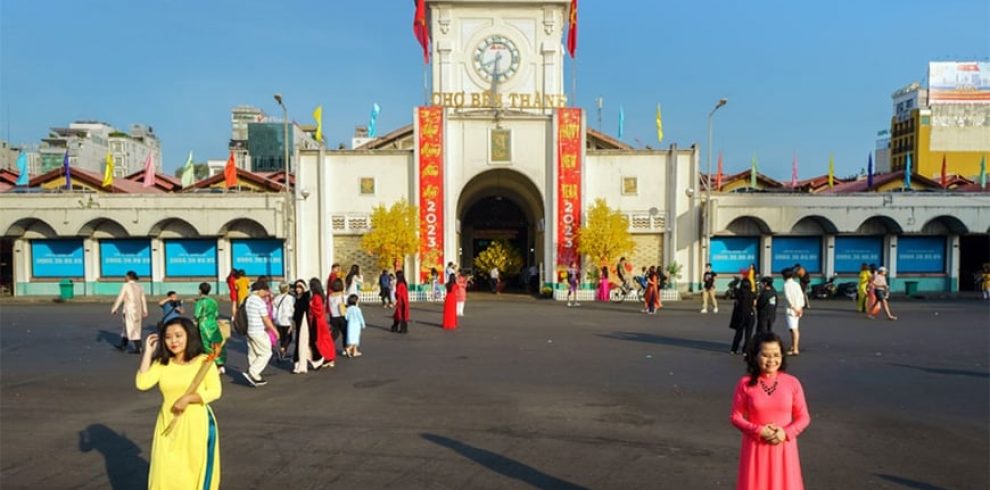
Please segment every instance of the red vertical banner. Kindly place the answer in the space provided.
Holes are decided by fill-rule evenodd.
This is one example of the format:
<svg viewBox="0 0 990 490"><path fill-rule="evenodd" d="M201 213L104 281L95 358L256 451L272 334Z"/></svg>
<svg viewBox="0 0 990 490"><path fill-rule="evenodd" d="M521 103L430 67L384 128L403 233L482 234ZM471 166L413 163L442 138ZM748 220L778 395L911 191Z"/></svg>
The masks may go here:
<svg viewBox="0 0 990 490"><path fill-rule="evenodd" d="M557 182L557 270L566 270L572 261L580 264L580 255L578 251L578 233L581 223L581 184L582 128L582 111L578 108L562 108L557 110L558 175Z"/></svg>
<svg viewBox="0 0 990 490"><path fill-rule="evenodd" d="M438 271L443 271L444 247L444 216L443 209L444 199L443 156L443 107L439 106L418 107L419 193L420 254L420 282L425 283L428 279L430 269L436 267Z"/></svg>

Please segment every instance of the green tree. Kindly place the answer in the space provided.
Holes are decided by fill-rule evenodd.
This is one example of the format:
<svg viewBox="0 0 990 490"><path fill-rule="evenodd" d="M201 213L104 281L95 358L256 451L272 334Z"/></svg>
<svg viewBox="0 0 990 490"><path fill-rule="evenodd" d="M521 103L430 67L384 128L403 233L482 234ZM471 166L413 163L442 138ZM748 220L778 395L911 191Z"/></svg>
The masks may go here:
<svg viewBox="0 0 990 490"><path fill-rule="evenodd" d="M480 271L486 274L493 268L497 268L503 274L509 275L518 273L522 266L522 258L519 252L504 240L498 240L490 243L488 247L476 256L474 260L474 267Z"/></svg>
<svg viewBox="0 0 990 490"><path fill-rule="evenodd" d="M623 254L630 253L634 248L635 244L628 230L629 225L627 217L620 212L609 207L603 199L599 198L595 200L593 204L588 210L586 222L579 230L578 235L579 241L578 252L589 256L600 266L609 265L612 260Z"/></svg>
<svg viewBox="0 0 990 490"><path fill-rule="evenodd" d="M371 230L362 237L362 248L370 254L376 257L380 266L386 268L400 269L406 257L417 252L419 246L418 231L418 215L417 208L409 204L405 199L401 199L388 208L381 204L375 207L371 216Z"/></svg>

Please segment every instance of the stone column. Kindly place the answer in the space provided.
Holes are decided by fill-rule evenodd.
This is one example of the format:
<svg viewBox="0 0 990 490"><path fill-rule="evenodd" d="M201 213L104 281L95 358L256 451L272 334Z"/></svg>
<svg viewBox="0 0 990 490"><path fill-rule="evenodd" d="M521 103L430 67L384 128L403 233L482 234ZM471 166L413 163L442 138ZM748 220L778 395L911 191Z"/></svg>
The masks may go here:
<svg viewBox="0 0 990 490"><path fill-rule="evenodd" d="M164 241L159 237L151 237L151 254L152 274L150 280L151 283L147 293L152 296L164 294L165 290L162 285L165 275L165 258Z"/></svg>
<svg viewBox="0 0 990 490"><path fill-rule="evenodd" d="M834 275L835 275L835 234L827 234L823 236L823 244L822 267L826 280Z"/></svg>
<svg viewBox="0 0 990 490"><path fill-rule="evenodd" d="M895 234L889 234L884 236L884 249L887 257L888 279L892 279L896 277L897 273L897 248L898 236Z"/></svg>
<svg viewBox="0 0 990 490"><path fill-rule="evenodd" d="M83 295L87 296L95 293L95 284L100 275L100 260L99 241L91 237L86 237L83 239L84 257L84 276Z"/></svg>
<svg viewBox="0 0 990 490"><path fill-rule="evenodd" d="M959 281L961 254L960 251L960 239L959 235L953 234L947 237L946 252L947 277L948 281L947 288L950 293L957 293L959 290Z"/></svg>
<svg viewBox="0 0 990 490"><path fill-rule="evenodd" d="M759 250L760 263L759 268L759 276L755 279L758 281L762 276L772 275L772 245L773 239L771 234L763 234L760 239Z"/></svg>

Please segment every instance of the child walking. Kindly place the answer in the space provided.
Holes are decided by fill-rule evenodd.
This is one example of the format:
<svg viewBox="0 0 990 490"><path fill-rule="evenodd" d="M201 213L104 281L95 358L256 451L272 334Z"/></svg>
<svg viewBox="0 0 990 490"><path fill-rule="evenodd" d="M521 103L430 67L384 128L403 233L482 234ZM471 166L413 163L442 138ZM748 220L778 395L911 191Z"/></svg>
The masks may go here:
<svg viewBox="0 0 990 490"><path fill-rule="evenodd" d="M354 294L347 297L346 325L347 323L347 346L345 351L345 355L352 358L359 357L363 354L358 349L360 345L361 332L366 326L362 311L358 305L359 297Z"/></svg>

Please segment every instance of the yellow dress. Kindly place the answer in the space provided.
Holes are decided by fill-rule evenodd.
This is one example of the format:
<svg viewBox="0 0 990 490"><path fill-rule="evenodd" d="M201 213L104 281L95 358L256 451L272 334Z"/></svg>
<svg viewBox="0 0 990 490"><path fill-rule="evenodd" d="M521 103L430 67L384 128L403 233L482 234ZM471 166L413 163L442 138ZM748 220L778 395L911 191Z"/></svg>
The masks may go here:
<svg viewBox="0 0 990 490"><path fill-rule="evenodd" d="M176 489L216 490L220 485L220 466L219 435L215 417L208 404L220 398L222 389L218 371L214 363L209 363L209 371L197 391L204 404L189 404L167 437L163 432L173 418L171 407L190 385L206 356L199 356L186 364L179 364L173 361L166 366L154 361L147 372L136 374L136 386L140 391L149 390L157 384L163 396L163 402L157 418L152 446L148 488L152 490Z"/></svg>

